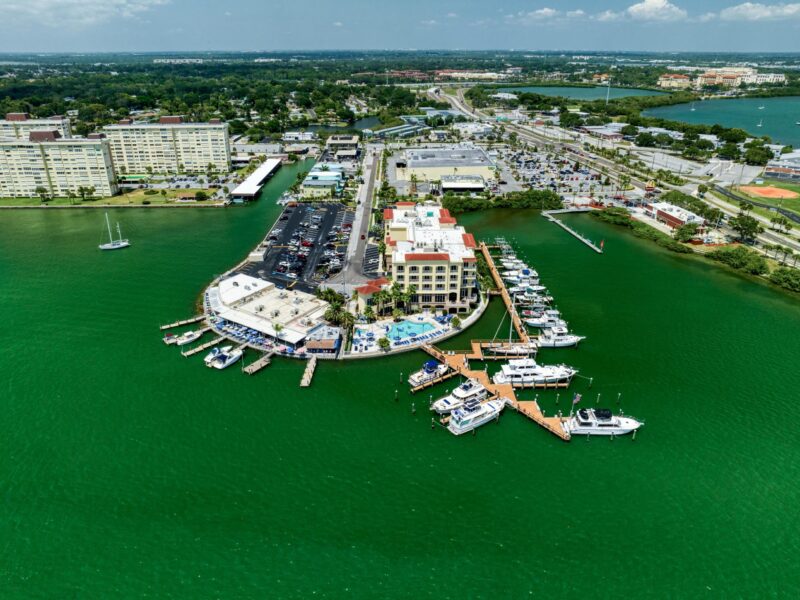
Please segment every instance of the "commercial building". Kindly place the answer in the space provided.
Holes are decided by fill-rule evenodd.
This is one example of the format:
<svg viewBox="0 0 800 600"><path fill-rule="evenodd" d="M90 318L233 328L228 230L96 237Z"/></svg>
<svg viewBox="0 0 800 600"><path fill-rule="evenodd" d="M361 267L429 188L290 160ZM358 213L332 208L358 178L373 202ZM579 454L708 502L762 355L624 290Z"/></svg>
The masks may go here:
<svg viewBox="0 0 800 600"><path fill-rule="evenodd" d="M800 181L800 150L795 152L785 153L778 158L769 162L766 167L764 177L778 179L795 182Z"/></svg>
<svg viewBox="0 0 800 600"><path fill-rule="evenodd" d="M312 131L288 131L283 134L282 139L285 142L315 142L318 138L317 134Z"/></svg>
<svg viewBox="0 0 800 600"><path fill-rule="evenodd" d="M72 135L70 121L68 118L61 116L54 116L47 118L31 118L28 113L7 113L4 120L0 120L0 138L4 139L9 138L24 140L28 140L30 132L43 130L50 131L57 131L61 138L70 138Z"/></svg>
<svg viewBox="0 0 800 600"><path fill-rule="evenodd" d="M695 223L702 228L705 222L703 218L689 211L666 202L654 202L645 205L644 210L645 214L650 217L669 226L673 229L680 227L688 223Z"/></svg>
<svg viewBox="0 0 800 600"><path fill-rule="evenodd" d="M492 126L478 122L462 122L453 124L452 127L464 137L484 138L493 133L493 129Z"/></svg>
<svg viewBox="0 0 800 600"><path fill-rule="evenodd" d="M301 291L280 289L273 283L241 273L225 279L207 290L207 303L212 313L217 317L258 332L278 342L295 348L302 345L310 335L328 325L323 316L330 305L313 295Z"/></svg>
<svg viewBox="0 0 800 600"><path fill-rule="evenodd" d="M455 193L478 193L483 191L486 187L486 182L482 176L478 175L446 175L441 178L441 189L442 193L452 192Z"/></svg>
<svg viewBox="0 0 800 600"><path fill-rule="evenodd" d="M300 189L301 195L305 198L333 197L338 195L344 187L345 178L343 166L332 163L316 164L303 181Z"/></svg>
<svg viewBox="0 0 800 600"><path fill-rule="evenodd" d="M197 173L206 172L211 164L217 172L228 173L231 167L231 154L228 125L218 120L213 120L207 123L184 123L181 117L161 117L158 123L135 123L125 119L118 124L103 127L110 142L114 164L117 174L142 174L150 172L162 174Z"/></svg>
<svg viewBox="0 0 800 600"><path fill-rule="evenodd" d="M386 250L383 259L384 272L407 293L412 287L411 304L420 309L442 310L449 312L466 312L479 301L477 274L476 242L473 236L465 231L448 212L438 204L397 203L396 207L384 210L384 239ZM372 295L381 285L369 284L357 290L360 310L371 301Z"/></svg>
<svg viewBox="0 0 800 600"><path fill-rule="evenodd" d="M784 74L770 73L752 73L742 77L741 83L744 85L754 85L758 86L763 85L781 85L786 84L786 77Z"/></svg>
<svg viewBox="0 0 800 600"><path fill-rule="evenodd" d="M98 136L91 139L64 139L57 130L45 131L39 130L30 132L26 140L12 139L0 140L0 197L36 197L43 188L49 197L68 197L71 193L77 196L80 188L93 188L93 196L106 197L116 194L118 190L114 174L108 140Z"/></svg>
<svg viewBox="0 0 800 600"><path fill-rule="evenodd" d="M411 181L413 176L419 181L425 181L429 182L441 180L442 176L453 175L477 175L489 180L493 177L495 166L484 150L479 148L449 147L451 148L413 148L405 150L396 161L396 179L400 181Z"/></svg>
<svg viewBox="0 0 800 600"><path fill-rule="evenodd" d="M326 148L330 156L338 160L345 158L348 159L356 159L359 147L359 135L331 135L326 142Z"/></svg>
<svg viewBox="0 0 800 600"><path fill-rule="evenodd" d="M690 88L692 84L692 80L689 76L681 74L664 74L659 77L658 86L664 89L682 90Z"/></svg>

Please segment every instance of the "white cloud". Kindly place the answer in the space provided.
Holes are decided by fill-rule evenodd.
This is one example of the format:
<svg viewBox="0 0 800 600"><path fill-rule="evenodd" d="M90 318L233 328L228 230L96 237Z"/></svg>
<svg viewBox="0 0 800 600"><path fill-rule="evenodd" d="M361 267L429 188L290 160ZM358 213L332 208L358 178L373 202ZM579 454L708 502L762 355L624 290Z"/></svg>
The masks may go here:
<svg viewBox="0 0 800 600"><path fill-rule="evenodd" d="M601 13L597 14L594 18L599 21L604 22L611 22L620 20L625 17L623 13L615 12L610 10L606 10Z"/></svg>
<svg viewBox="0 0 800 600"><path fill-rule="evenodd" d="M434 26L438 24L437 20L431 19L429 20L424 20L420 21L421 24L427 26Z"/></svg>
<svg viewBox="0 0 800 600"><path fill-rule="evenodd" d="M687 17L687 12L667 0L645 0L631 6L625 11L631 19L643 21L671 21L682 20Z"/></svg>
<svg viewBox="0 0 800 600"><path fill-rule="evenodd" d="M720 12L720 19L728 21L763 21L785 19L795 19L800 18L800 3L780 4L769 5L758 3L745 2L741 4L724 9Z"/></svg>
<svg viewBox="0 0 800 600"><path fill-rule="evenodd" d="M335 21L333 24L334 27L343 27L343 23L340 21Z"/></svg>
<svg viewBox="0 0 800 600"><path fill-rule="evenodd" d="M716 13L712 12L708 12L697 17L696 20L699 22L704 23L709 22L716 19L718 15Z"/></svg>
<svg viewBox="0 0 800 600"><path fill-rule="evenodd" d="M6 1L0 0L4 13L28 21L50 27L75 27L90 26L116 18L133 18L157 6L168 4L170 0L16 0Z"/></svg>
<svg viewBox="0 0 800 600"><path fill-rule="evenodd" d="M566 12L566 17L571 18L580 18L585 16L585 11L578 9L579 10L574 10Z"/></svg>
<svg viewBox="0 0 800 600"><path fill-rule="evenodd" d="M457 18L458 16L458 14L454 12L449 12L446 16L449 18Z"/></svg>
<svg viewBox="0 0 800 600"><path fill-rule="evenodd" d="M559 11L548 7L543 8L527 12L521 11L515 15L508 15L507 18L511 20L526 23L544 21L552 19L560 15Z"/></svg>

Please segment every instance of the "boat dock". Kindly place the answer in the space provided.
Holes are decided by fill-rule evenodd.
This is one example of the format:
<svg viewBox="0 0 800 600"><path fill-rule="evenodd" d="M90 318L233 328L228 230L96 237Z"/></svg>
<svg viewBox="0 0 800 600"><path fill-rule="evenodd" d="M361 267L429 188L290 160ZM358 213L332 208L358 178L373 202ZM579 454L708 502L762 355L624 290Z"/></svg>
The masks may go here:
<svg viewBox="0 0 800 600"><path fill-rule="evenodd" d="M196 347L186 351L182 351L181 354L185 357L189 357L194 355L200 353L205 350L214 347L226 339L223 337L218 337L218 338Z"/></svg>
<svg viewBox="0 0 800 600"><path fill-rule="evenodd" d="M495 340L471 340L471 352L466 355L468 360L478 360L483 361L498 360L507 360L511 358L529 358L534 357L537 353L538 349L529 343L519 343ZM497 349L500 352L492 352ZM506 350L509 352L502 352Z"/></svg>
<svg viewBox="0 0 800 600"><path fill-rule="evenodd" d="M318 359L317 356L313 356L307 363L305 371L301 380L300 387L310 387L316 368Z"/></svg>
<svg viewBox="0 0 800 600"><path fill-rule="evenodd" d="M249 375L253 375L265 368L271 363L271 359L275 352L271 352L264 355L249 365L243 367L243 372Z"/></svg>
<svg viewBox="0 0 800 600"><path fill-rule="evenodd" d="M564 425L566 417L546 417L536 401L521 401L517 399L514 389L511 384L495 384L485 370L474 370L470 368L467 353L451 351L445 353L431 345L426 345L421 348L439 361L447 365L454 371L466 378L474 379L480 382L489 392L493 397L502 398L513 408L539 425L565 441L569 441L571 437Z"/></svg>
<svg viewBox="0 0 800 600"><path fill-rule="evenodd" d="M486 261L496 285L505 304L512 321L513 326L522 342L526 344L530 342L530 337L526 327L522 321L517 311L512 298L508 291L507 287L498 270L488 247L485 242L481 242L480 249Z"/></svg>
<svg viewBox="0 0 800 600"><path fill-rule="evenodd" d="M162 331L178 327L196 323L202 321L206 318L206 315L199 315L189 319L183 320L160 326L160 330Z"/></svg>
<svg viewBox="0 0 800 600"><path fill-rule="evenodd" d="M552 211L546 211L541 214L551 222L556 224L599 254L603 254L603 248L598 246L593 242L567 225L557 218L552 215L555 214L573 213L582 212L588 212L589 208L584 210L574 210Z"/></svg>

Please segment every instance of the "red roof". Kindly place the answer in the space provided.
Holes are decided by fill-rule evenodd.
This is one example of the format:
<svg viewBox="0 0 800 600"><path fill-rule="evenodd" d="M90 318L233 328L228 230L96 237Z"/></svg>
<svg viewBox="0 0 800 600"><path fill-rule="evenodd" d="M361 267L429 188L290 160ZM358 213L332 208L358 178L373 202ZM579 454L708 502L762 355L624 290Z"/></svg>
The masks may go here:
<svg viewBox="0 0 800 600"><path fill-rule="evenodd" d="M385 208L383 212L383 216L384 220L392 220L393 218L393 210L389 208Z"/></svg>
<svg viewBox="0 0 800 600"><path fill-rule="evenodd" d="M470 263L477 262L477 258L475 257L464 257L462 260L463 263Z"/></svg>
<svg viewBox="0 0 800 600"><path fill-rule="evenodd" d="M440 218L443 218L441 217L447 218L451 217L451 215L448 209L446 209L442 208L441 210L440 208Z"/></svg>
<svg viewBox="0 0 800 600"><path fill-rule="evenodd" d="M402 202L398 202L397 201L396 206L400 207L401 206L416 206L416 203L414 202L409 202L406 201Z"/></svg>
<svg viewBox="0 0 800 600"><path fill-rule="evenodd" d="M380 278L375 280L370 281L363 286L356 288L356 292L361 295L370 295L375 293L381 290L383 286L388 284L389 280L385 278Z"/></svg>
<svg viewBox="0 0 800 600"><path fill-rule="evenodd" d="M456 218L450 217L440 217L439 219L439 223L442 224L456 224L457 222Z"/></svg>
<svg viewBox="0 0 800 600"><path fill-rule="evenodd" d="M467 248L476 248L477 244L473 234L467 233L462 235L464 243Z"/></svg>
<svg viewBox="0 0 800 600"><path fill-rule="evenodd" d="M418 253L414 254L407 254L405 257L407 261L428 261L449 260L450 256L448 253Z"/></svg>

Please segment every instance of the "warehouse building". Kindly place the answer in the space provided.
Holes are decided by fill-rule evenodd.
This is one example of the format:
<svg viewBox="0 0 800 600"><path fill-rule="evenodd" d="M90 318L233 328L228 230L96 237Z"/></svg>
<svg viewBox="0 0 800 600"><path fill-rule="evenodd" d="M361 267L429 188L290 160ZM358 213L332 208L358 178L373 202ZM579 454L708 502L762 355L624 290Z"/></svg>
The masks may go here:
<svg viewBox="0 0 800 600"><path fill-rule="evenodd" d="M411 181L413 175L419 181L440 181L442 177L456 175L477 175L490 180L493 176L496 167L483 149L471 147L453 147L449 148L414 148L405 150L396 161L396 179L400 181Z"/></svg>

